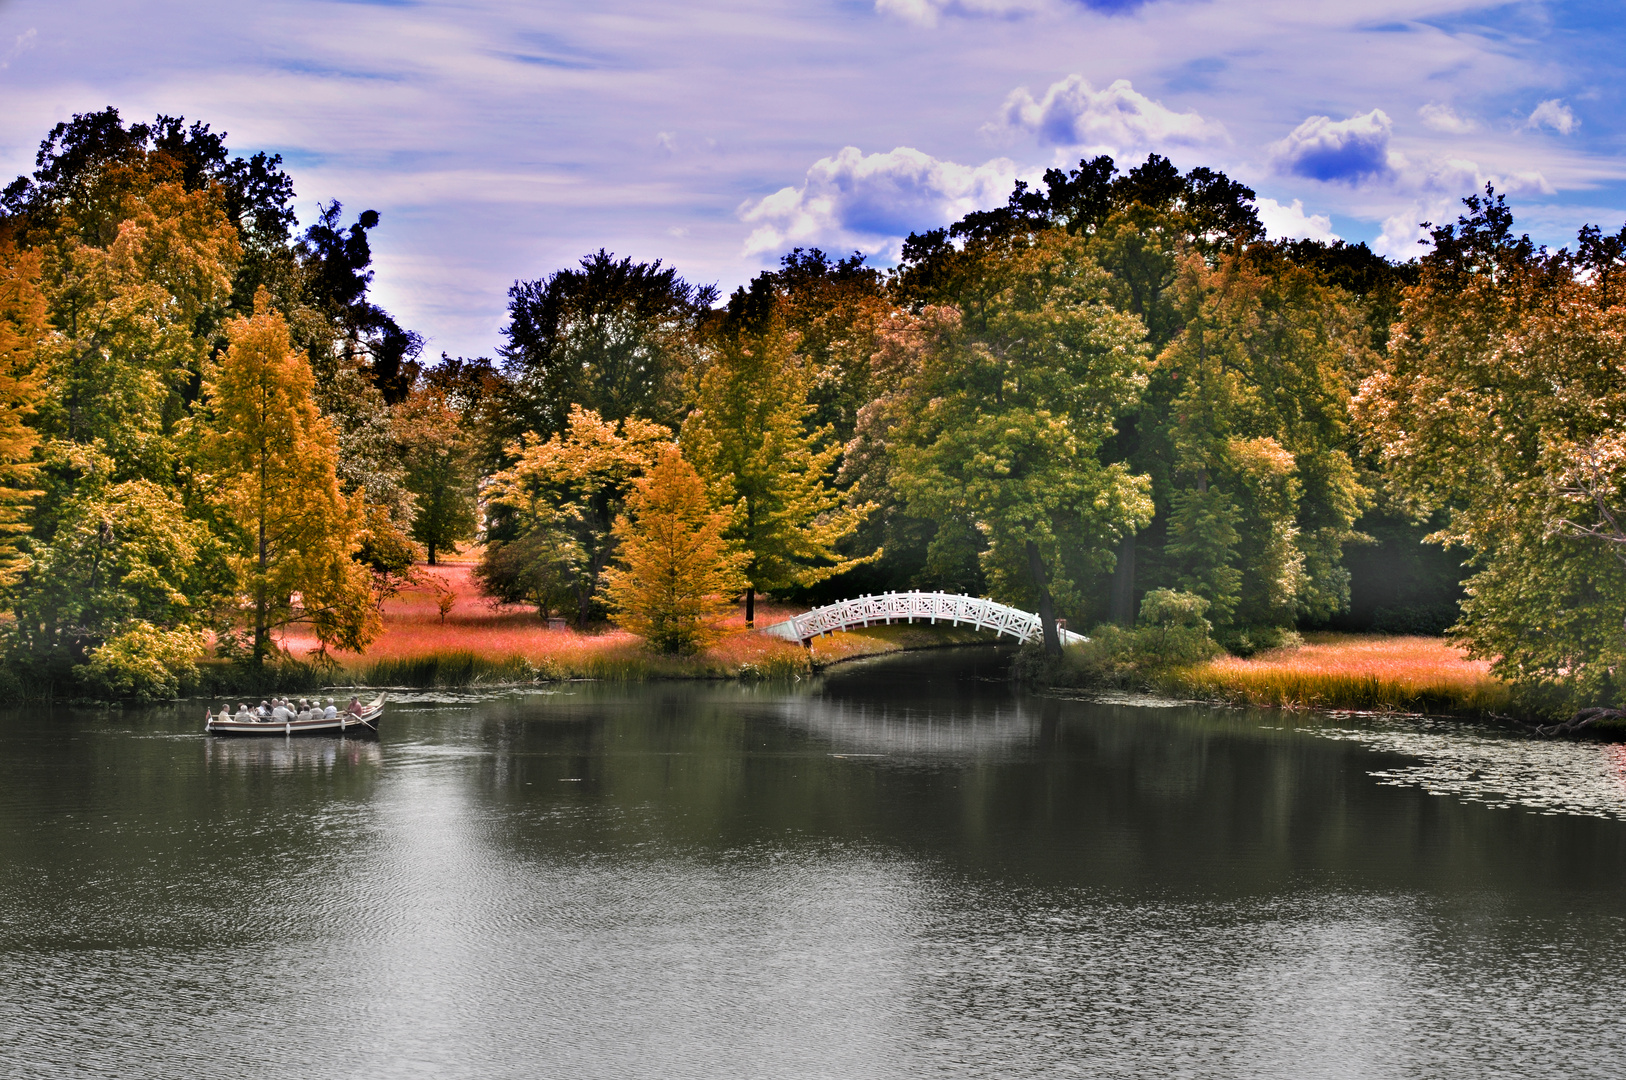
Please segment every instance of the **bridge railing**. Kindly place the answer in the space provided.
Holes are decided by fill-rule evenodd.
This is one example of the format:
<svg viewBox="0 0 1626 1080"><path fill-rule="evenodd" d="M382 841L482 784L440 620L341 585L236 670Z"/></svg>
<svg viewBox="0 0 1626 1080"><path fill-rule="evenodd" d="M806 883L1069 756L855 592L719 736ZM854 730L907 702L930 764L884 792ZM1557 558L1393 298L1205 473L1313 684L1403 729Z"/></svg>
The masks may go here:
<svg viewBox="0 0 1626 1080"><path fill-rule="evenodd" d="M1022 641L1037 640L1043 633L1038 615L982 598L959 594L911 591L868 595L821 607L765 628L763 632L803 644L823 634L881 623L926 621L934 624L941 621L956 625L968 625ZM1058 628L1063 645L1088 641L1084 635Z"/></svg>

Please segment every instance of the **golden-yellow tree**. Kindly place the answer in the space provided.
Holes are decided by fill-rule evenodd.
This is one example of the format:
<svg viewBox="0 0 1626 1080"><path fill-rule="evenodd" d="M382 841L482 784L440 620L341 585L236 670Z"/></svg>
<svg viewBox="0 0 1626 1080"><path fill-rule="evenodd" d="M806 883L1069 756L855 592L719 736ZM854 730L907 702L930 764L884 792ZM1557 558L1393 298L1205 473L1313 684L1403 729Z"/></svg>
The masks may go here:
<svg viewBox="0 0 1626 1080"><path fill-rule="evenodd" d="M40 260L36 253L18 251L8 244L0 248L0 587L15 579L17 561L14 546L16 536L27 531L26 514L28 502L38 494L33 485L38 466L31 461L39 439L36 430L27 423L37 405L41 389L33 370L34 350L45 329L45 301L38 284Z"/></svg>
<svg viewBox="0 0 1626 1080"><path fill-rule="evenodd" d="M854 558L839 553L838 545L852 535L875 508L872 503L854 504L828 482L843 451L829 426L809 432L809 365L794 352L794 340L776 314L762 330L724 336L699 382L695 407L683 425L682 442L686 453L709 484L714 503L735 509L728 535L747 553L745 597L747 625L753 623L755 591L810 586L870 560L873 556Z"/></svg>
<svg viewBox="0 0 1626 1080"><path fill-rule="evenodd" d="M607 596L615 623L645 638L649 645L667 652L690 652L714 639L719 632L718 621L746 580L740 569L749 555L731 552L723 536L731 515L711 509L704 483L676 446L667 445L647 475L637 479L614 529L622 567L606 570Z"/></svg>
<svg viewBox="0 0 1626 1080"><path fill-rule="evenodd" d="M264 289L256 297L254 316L228 323L229 350L218 364L211 365L204 383L204 425L196 429L201 486L217 504L224 531L234 540L231 562L238 575L239 597L234 621L252 632L252 658L261 663L273 648L272 631L297 622L309 624L323 645L359 650L381 629L366 569L351 557L360 547L364 517L359 494L347 500L336 476L337 440L331 424L320 413L313 398L313 375L307 358L293 349L286 320L271 308Z"/></svg>

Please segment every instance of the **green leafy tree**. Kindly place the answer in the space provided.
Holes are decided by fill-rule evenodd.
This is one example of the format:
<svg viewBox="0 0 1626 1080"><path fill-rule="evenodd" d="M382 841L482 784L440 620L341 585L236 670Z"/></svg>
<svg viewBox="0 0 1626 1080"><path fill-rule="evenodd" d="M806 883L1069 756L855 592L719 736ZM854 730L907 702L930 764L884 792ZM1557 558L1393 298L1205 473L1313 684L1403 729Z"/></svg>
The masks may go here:
<svg viewBox="0 0 1626 1080"><path fill-rule="evenodd" d="M1445 512L1447 524L1430 539L1465 551L1475 571L1455 634L1534 704L1556 709L1621 704L1626 656L1626 569L1611 548L1609 514L1619 507L1623 477L1615 461L1626 394L1618 344L1626 330L1626 311L1588 243L1577 253L1543 253L1515 230L1504 198L1489 190L1465 200L1468 212L1433 232L1434 250L1423 261L1421 282L1408 292L1384 362L1362 385L1356 404L1365 434L1393 484L1419 513Z"/></svg>
<svg viewBox="0 0 1626 1080"><path fill-rule="evenodd" d="M50 534L28 538L23 546L26 558L15 589L13 639L20 661L51 677L68 677L70 668L86 663L103 644L134 623L165 629L181 629L200 620L211 593L211 543L207 529L189 518L178 494L146 479L117 480L115 461L97 447L61 441L51 444L44 465L54 476L71 478L64 501L54 509Z"/></svg>
<svg viewBox="0 0 1626 1080"><path fill-rule="evenodd" d="M456 542L474 537L476 530L476 479L472 470L470 439L463 427L463 419L440 387L427 383L416 388L397 409L395 417L406 470L405 485L417 503L410 536L425 547L428 564L435 565L440 552L456 552Z"/></svg>
<svg viewBox="0 0 1626 1080"><path fill-rule="evenodd" d="M1153 462L1168 520L1168 539L1162 555L1170 582L1207 598L1216 626L1287 627L1301 617L1322 620L1348 607L1349 578L1342 566L1343 545L1362 539L1353 526L1370 499L1351 458L1349 407L1354 373L1371 362L1364 326L1340 293L1318 282L1312 273L1266 255L1221 255L1213 267L1194 255L1186 258L1175 290L1183 325L1179 335L1160 354L1139 428L1143 459Z"/></svg>
<svg viewBox="0 0 1626 1080"><path fill-rule="evenodd" d="M979 320L983 328L941 332L898 398L889 477L914 515L937 522L932 552L952 559L977 550L993 593L1008 602L1041 609L1049 647L1058 648L1050 604L1054 596L1065 610L1078 610L1080 576L1109 569L1119 538L1145 524L1152 514L1147 482L1120 463L1105 463L1100 454L1119 414L1136 403L1146 380L1144 330L1138 319L1112 309L1107 275L1087 257L1084 241L1053 229L1013 256L1005 272L1006 287L992 298Z"/></svg>
<svg viewBox="0 0 1626 1080"><path fill-rule="evenodd" d="M794 354L794 341L776 316L761 331L722 335L696 389L695 406L683 426L681 441L686 455L707 483L716 506L733 507L734 519L727 535L747 553L745 597L747 625L753 625L756 592L809 586L849 570L866 559L841 555L838 547L874 508L869 504L853 504L829 483L843 449L827 426L810 432L805 427L813 410L808 400L810 374L806 361Z"/></svg>
<svg viewBox="0 0 1626 1080"><path fill-rule="evenodd" d="M337 474L337 441L330 423L318 412L313 396L314 380L308 360L292 348L286 321L269 307L269 295L261 292L255 315L228 323L229 349L206 375L200 425L195 430L200 489L210 494L229 540L240 596L230 622L246 626L251 636L251 657L261 663L274 648L272 632L296 622L308 623L322 644L360 651L377 633L380 625L366 570L352 557L361 544L364 522L360 503L342 495Z"/></svg>
<svg viewBox="0 0 1626 1080"><path fill-rule="evenodd" d="M517 448L515 465L492 476L485 495L493 523L488 531L498 547L487 546L492 579L500 567L514 567L521 550L548 558L553 572L564 574L576 599L578 625L587 626L596 611L602 572L612 558L616 542L612 527L636 478L645 472L672 438L669 429L636 417L613 423L578 405L572 408L567 430L546 440L528 439ZM533 533L549 538L515 549L506 546Z"/></svg>
<svg viewBox="0 0 1626 1080"><path fill-rule="evenodd" d="M731 550L723 535L730 515L712 510L704 483L676 446L667 444L646 475L639 478L615 527L622 567L606 571L608 597L615 623L645 638L652 647L671 653L691 652L713 640L720 633L718 622L746 581L740 568L749 556Z"/></svg>
<svg viewBox="0 0 1626 1080"><path fill-rule="evenodd" d="M578 268L559 270L542 281L518 282L509 290L509 324L502 330L507 342L500 352L514 387L513 437L524 431L547 437L564 431L577 404L612 422L637 417L671 425L680 419L684 376L696 350L700 323L717 295L714 288L693 286L660 263L638 263L600 251L581 260Z"/></svg>

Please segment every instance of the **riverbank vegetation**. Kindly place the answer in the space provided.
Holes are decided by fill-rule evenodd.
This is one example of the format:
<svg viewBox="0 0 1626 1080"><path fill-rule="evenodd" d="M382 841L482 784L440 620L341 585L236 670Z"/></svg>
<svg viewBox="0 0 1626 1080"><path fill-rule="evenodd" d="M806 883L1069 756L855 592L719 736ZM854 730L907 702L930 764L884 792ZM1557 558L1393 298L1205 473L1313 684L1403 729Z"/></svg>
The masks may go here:
<svg viewBox="0 0 1626 1080"><path fill-rule="evenodd" d="M371 299L374 213L327 203L297 232L293 181L275 156L236 157L208 126L167 117L129 125L112 108L58 125L0 200L0 676L14 692L158 698L201 684L254 686L321 673L370 682L802 672L822 654L898 647L908 630L823 640L810 653L744 632L792 606L910 587L974 593L1041 613L1047 659L1030 673L1109 683L1157 668L1247 700L1491 700L1498 691L1369 673L1358 676L1263 660L1315 630L1446 631L1530 715L1618 705L1626 650L1626 376L1615 347L1626 329L1626 234L1584 228L1572 250L1535 248L1497 193L1470 194L1456 223L1432 227L1429 253L1400 264L1351 244L1267 239L1250 189L1205 167L1183 172L1156 154L1126 170L1103 156L1016 187L1006 204L908 238L895 268L798 248L726 298L667 267L601 252L514 285L495 357L426 357L422 340ZM463 550L494 622L465 642L449 631L474 603L431 571ZM406 632L390 615L409 596L446 622ZM1095 639L1075 656L1059 657L1058 618Z"/></svg>

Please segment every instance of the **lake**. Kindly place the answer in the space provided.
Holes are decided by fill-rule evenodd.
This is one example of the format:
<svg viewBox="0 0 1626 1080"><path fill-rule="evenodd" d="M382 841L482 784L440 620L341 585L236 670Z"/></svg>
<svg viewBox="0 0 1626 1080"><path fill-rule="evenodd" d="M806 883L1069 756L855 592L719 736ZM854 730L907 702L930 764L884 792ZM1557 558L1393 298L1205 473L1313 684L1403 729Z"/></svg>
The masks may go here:
<svg viewBox="0 0 1626 1080"><path fill-rule="evenodd" d="M533 693L404 693L391 701L378 740L203 737L199 703L147 711L0 712L0 1075L7 1077L1362 1077L1621 1076L1626 1045L1626 747L1532 742L1474 726L1067 700L1020 693L1005 678L1008 650L973 647L843 665L821 679L795 685L571 684Z"/></svg>

